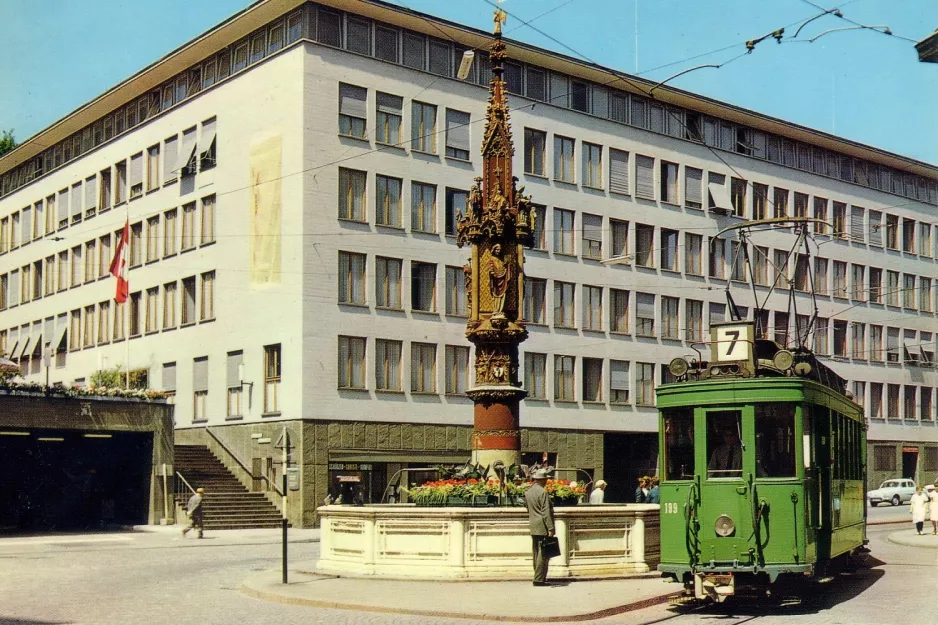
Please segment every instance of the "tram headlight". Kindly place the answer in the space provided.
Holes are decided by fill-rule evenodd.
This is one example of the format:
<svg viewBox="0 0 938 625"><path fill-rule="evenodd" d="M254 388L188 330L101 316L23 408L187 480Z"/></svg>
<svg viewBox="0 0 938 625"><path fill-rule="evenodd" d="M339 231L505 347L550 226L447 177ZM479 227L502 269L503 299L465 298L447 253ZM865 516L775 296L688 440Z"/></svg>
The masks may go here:
<svg viewBox="0 0 938 625"><path fill-rule="evenodd" d="M792 365L794 360L791 352L787 350L780 350L773 356L773 363L776 368L783 371L788 370Z"/></svg>
<svg viewBox="0 0 938 625"><path fill-rule="evenodd" d="M679 357L673 359L669 364L668 368L671 374L676 377L680 377L686 374L689 368L687 361Z"/></svg>
<svg viewBox="0 0 938 625"><path fill-rule="evenodd" d="M722 515L716 520L714 528L715 532L718 536L725 537L732 536L735 532L735 523L728 515Z"/></svg>

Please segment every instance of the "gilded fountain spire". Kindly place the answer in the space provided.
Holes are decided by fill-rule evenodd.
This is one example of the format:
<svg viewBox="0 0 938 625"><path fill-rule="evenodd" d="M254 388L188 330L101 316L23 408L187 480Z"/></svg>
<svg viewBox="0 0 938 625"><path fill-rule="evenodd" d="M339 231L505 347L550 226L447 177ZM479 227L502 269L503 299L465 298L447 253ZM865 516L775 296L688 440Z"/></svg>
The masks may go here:
<svg viewBox="0 0 938 625"><path fill-rule="evenodd" d="M524 195L512 173L513 147L503 73L506 50L500 31L506 17L504 10L496 10L494 36L490 51L492 73L482 148L482 176L475 178L464 215L460 214L457 225L457 245L471 245L471 256L464 268L469 306L466 336L475 346L475 386L466 392L474 400L473 462L488 465L500 459L507 466L520 462L519 402L526 395L518 379L518 345L528 337L522 315L523 309L524 247L532 245L535 215L529 197Z"/></svg>

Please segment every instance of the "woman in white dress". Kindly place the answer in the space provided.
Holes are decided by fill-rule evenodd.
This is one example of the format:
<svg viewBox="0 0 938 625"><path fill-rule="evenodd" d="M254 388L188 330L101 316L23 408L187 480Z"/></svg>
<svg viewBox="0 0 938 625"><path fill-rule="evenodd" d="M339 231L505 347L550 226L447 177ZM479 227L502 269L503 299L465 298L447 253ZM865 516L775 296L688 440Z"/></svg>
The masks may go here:
<svg viewBox="0 0 938 625"><path fill-rule="evenodd" d="M921 486L917 486L916 491L912 496L910 502L910 511L912 515L912 520L916 527L917 533L921 535L925 519L926 511L926 505L928 500L922 492Z"/></svg>
<svg viewBox="0 0 938 625"><path fill-rule="evenodd" d="M930 520L933 526L933 534L938 534L938 483L936 483L934 488L929 495L930 503L929 502L930 516Z"/></svg>

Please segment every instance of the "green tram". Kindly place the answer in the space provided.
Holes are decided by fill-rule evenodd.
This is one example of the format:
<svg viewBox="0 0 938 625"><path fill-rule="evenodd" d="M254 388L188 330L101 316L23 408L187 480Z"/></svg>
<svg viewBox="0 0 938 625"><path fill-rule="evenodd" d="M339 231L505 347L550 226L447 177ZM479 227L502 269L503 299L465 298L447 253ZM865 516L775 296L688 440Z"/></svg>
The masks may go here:
<svg viewBox="0 0 938 625"><path fill-rule="evenodd" d="M709 363L700 359L674 359L669 368L678 381L661 385L656 391L659 410L661 574L684 583L687 596L720 601L731 595L782 595L799 582L834 575L844 569L853 553L866 549L866 430L862 409L845 393L845 382L805 349L788 350L769 340L755 339L752 322L714 324Z"/></svg>

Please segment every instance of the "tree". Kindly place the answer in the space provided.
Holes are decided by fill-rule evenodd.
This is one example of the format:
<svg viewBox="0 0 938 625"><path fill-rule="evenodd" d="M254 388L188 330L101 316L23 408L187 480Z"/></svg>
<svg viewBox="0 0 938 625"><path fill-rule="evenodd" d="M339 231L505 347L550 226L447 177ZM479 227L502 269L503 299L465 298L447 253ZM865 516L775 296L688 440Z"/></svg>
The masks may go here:
<svg viewBox="0 0 938 625"><path fill-rule="evenodd" d="M0 156L14 149L17 145L13 134L13 129L0 131Z"/></svg>

